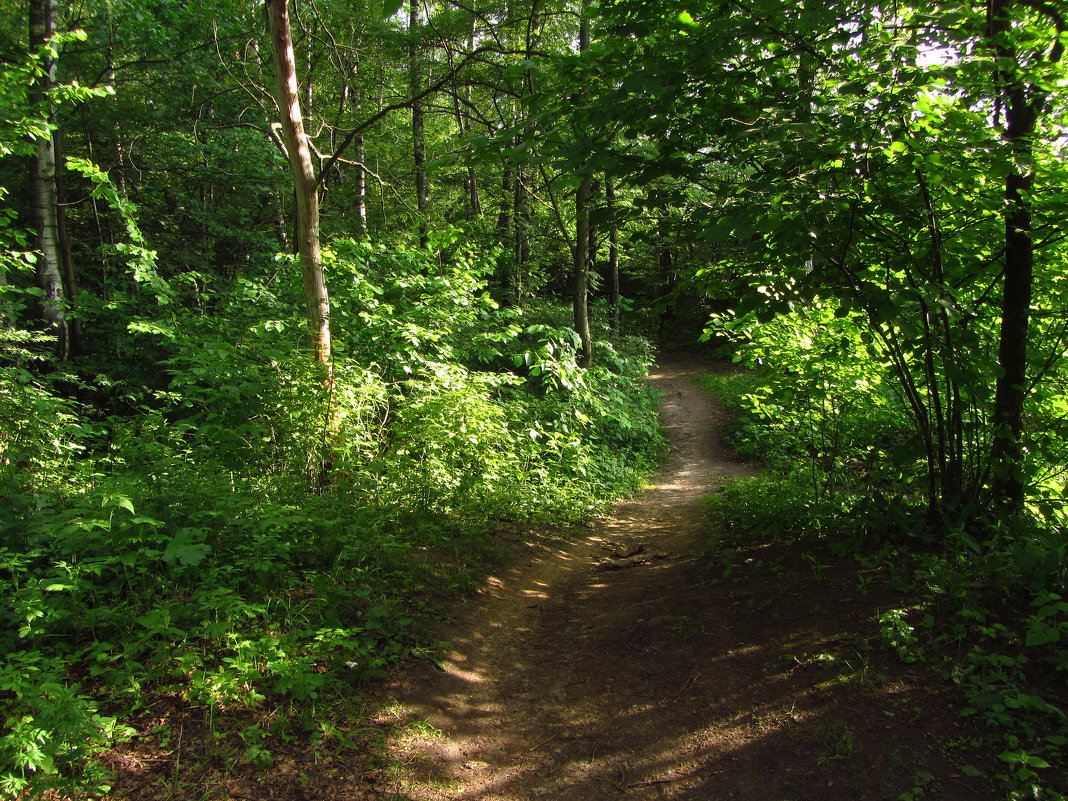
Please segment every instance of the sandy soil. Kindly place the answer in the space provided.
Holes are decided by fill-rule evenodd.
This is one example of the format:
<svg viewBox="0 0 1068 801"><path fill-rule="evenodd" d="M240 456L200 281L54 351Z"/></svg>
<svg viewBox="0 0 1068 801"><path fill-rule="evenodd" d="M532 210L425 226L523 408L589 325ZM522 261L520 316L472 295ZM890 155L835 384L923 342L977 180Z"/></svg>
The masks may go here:
<svg viewBox="0 0 1068 801"><path fill-rule="evenodd" d="M493 576L442 635L453 644L440 673L419 665L401 673L386 687L379 722L389 730L385 763L368 797L430 801L437 798L506 801L604 799L898 799L976 799L993 797L980 780L961 772L967 733L950 709L947 690L874 651L867 644L877 633L875 620L894 600L878 575L869 576L858 595L856 565L823 564L811 553L770 540L737 555L737 567L726 582L701 558L706 526L702 499L724 480L754 472L725 453L717 440L721 414L689 378L692 367L671 362L649 376L664 398L662 418L674 449L660 475L639 499L619 504L580 541L543 540L519 561Z"/></svg>

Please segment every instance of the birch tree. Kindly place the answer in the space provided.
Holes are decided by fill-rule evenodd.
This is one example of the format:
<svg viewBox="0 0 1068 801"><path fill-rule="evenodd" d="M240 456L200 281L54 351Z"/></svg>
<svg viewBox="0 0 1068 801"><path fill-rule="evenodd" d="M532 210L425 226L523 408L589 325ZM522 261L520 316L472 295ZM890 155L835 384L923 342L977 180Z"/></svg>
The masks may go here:
<svg viewBox="0 0 1068 801"><path fill-rule="evenodd" d="M67 316L67 299L62 276L63 261L56 178L57 161L54 136L37 136L31 178L31 213L36 235L36 279L42 292L41 313L49 334L56 338L54 352L59 359L66 359L70 350L70 325ZM41 70L30 95L31 105L46 107L50 103L49 92L55 84L55 60L52 54L47 52L47 44L52 35L54 26L54 12L51 0L31 0L29 8L30 47L35 52L42 52Z"/></svg>

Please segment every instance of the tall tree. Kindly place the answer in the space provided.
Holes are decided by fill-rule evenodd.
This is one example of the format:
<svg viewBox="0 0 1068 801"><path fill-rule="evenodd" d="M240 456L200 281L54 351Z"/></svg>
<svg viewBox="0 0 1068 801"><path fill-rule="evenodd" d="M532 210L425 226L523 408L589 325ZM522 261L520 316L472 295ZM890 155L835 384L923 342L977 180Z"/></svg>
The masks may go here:
<svg viewBox="0 0 1068 801"><path fill-rule="evenodd" d="M620 297L619 272L619 227L615 215L615 191L613 179L609 176L605 176L605 196L606 208L610 219L608 261L608 277L610 300L610 326L614 332L619 333Z"/></svg>
<svg viewBox="0 0 1068 801"><path fill-rule="evenodd" d="M1024 483L1019 466L1022 454L1023 410L1027 389L1028 344L1034 275L1034 250L1030 196L1034 183L1034 138L1038 122L1047 102L1049 90L1042 80L1028 80L1017 42L1021 30L1034 35L1021 13L1030 8L1054 24L1057 34L1047 53L1038 52L1027 54L1032 67L1059 63L1064 48L1065 18L1053 4L992 0L989 11L989 44L995 56L997 90L996 103L1004 110L1004 136L1010 147L1011 165L1005 178L1004 271L998 356L1000 371L997 381L992 422L993 499L997 508L1006 515L1016 515L1024 501Z"/></svg>
<svg viewBox="0 0 1068 801"><path fill-rule="evenodd" d="M593 349L588 306L589 282L590 209L593 180L584 164L580 169L580 176L575 199L575 212L576 218L573 263L573 311L575 328L580 340L579 366L589 368L593 361ZM586 0L582 0L580 8L580 24L578 46L580 56L589 49L589 20Z"/></svg>
<svg viewBox="0 0 1068 801"><path fill-rule="evenodd" d="M418 219L417 223L420 243L423 248L428 244L429 189L426 164L425 117L422 89L422 83L419 0L409 0L408 34L409 88L411 98L412 144L413 166Z"/></svg>
<svg viewBox="0 0 1068 801"><path fill-rule="evenodd" d="M1023 507L1026 462L1024 400L1028 387L1035 261L1032 208L1043 196L1035 187L1034 165L1049 156L1040 139L1053 88L1062 77L1063 13L1055 3L996 0L987 11L941 2L905 5L866 1L761 3L751 9L736 4L698 3L682 15L628 0L607 4L608 24L617 35L598 43L602 119L624 122L627 158L619 168L631 184L646 186L665 174L683 177L690 188L650 195L647 205L683 208L736 274L753 276L741 310L760 320L833 297L840 314L864 326L866 340L885 360L926 462L928 522L940 530L992 507L1001 517ZM1055 243L1063 234L1048 211L1042 241ZM1000 191L990 176L1006 176ZM617 57L623 71L606 68Z"/></svg>
<svg viewBox="0 0 1068 801"><path fill-rule="evenodd" d="M296 200L297 221L296 236L304 287L310 346L316 360L328 366L331 362L330 302L323 271L320 241L320 220L318 188L307 135L303 124L288 5L288 0L266 0L271 38L275 83L275 98L281 118L281 129L286 147Z"/></svg>
<svg viewBox="0 0 1068 801"><path fill-rule="evenodd" d="M55 140L53 136L37 136L31 181L32 220L36 233L37 256L36 265L37 282L43 293L41 300L41 312L48 331L56 340L54 351L59 359L66 359L70 350L70 327L67 315L67 294L64 289L63 274L63 241L61 237L57 185L56 181L57 163ZM56 63L47 45L54 31L54 10L51 0L30 0L29 14L30 46L33 52L42 54L41 69L30 94L31 104L43 107L51 105L49 93L55 84ZM50 107L46 117L54 119Z"/></svg>

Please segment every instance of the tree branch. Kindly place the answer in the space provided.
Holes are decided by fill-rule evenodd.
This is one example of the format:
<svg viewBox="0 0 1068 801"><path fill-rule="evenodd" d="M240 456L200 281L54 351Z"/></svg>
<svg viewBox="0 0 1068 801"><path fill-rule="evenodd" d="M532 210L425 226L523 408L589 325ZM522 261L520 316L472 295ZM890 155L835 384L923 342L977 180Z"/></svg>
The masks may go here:
<svg viewBox="0 0 1068 801"><path fill-rule="evenodd" d="M520 52L502 51L492 47L479 47L467 54L454 69L450 70L417 94L400 102L390 104L381 108L380 110L351 130L324 165L317 180L316 186L321 185L323 178L338 161L344 152L361 133L392 112L408 108L414 103L438 91L447 84L472 61L485 53L491 52L503 55L516 55Z"/></svg>

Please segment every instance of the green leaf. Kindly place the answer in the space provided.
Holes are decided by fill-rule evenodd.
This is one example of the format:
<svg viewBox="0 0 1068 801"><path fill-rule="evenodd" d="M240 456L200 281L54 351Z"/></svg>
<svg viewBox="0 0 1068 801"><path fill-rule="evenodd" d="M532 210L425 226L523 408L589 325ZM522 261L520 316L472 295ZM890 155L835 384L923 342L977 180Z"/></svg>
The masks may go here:
<svg viewBox="0 0 1068 801"><path fill-rule="evenodd" d="M383 0L381 10L382 18L388 18L394 15L403 5L403 0Z"/></svg>
<svg viewBox="0 0 1068 801"><path fill-rule="evenodd" d="M452 153L427 161L424 167L429 173L441 168L451 166L459 161L459 154Z"/></svg>
<svg viewBox="0 0 1068 801"><path fill-rule="evenodd" d="M1026 647L1032 647L1044 645L1057 642L1061 639L1060 631L1054 626L1038 624L1033 624L1026 637L1025 644Z"/></svg>
<svg viewBox="0 0 1068 801"><path fill-rule="evenodd" d="M106 506L110 504L116 507L126 509L132 514L136 514L133 504L131 499L125 496L119 495L109 495L104 498L102 505Z"/></svg>

